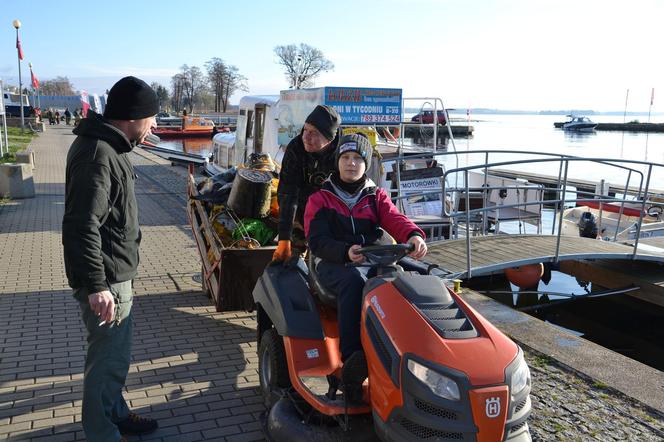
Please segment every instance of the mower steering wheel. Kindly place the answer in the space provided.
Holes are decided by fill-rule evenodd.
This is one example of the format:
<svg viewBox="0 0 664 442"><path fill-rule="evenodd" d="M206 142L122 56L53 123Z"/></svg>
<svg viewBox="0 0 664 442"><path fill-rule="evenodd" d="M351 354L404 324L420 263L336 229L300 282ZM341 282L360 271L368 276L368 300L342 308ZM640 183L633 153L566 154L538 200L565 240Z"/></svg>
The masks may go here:
<svg viewBox="0 0 664 442"><path fill-rule="evenodd" d="M393 265L409 253L413 251L415 247L414 244L392 244L390 245L380 245L366 246L356 250L355 253L362 254L370 261L383 266Z"/></svg>

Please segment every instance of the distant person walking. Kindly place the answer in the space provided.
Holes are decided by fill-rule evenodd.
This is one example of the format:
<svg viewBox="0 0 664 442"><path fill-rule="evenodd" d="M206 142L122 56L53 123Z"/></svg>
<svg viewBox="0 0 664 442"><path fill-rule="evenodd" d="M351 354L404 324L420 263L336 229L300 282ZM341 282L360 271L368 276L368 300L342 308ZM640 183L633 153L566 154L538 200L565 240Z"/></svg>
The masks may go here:
<svg viewBox="0 0 664 442"><path fill-rule="evenodd" d="M88 442L124 442L123 434L148 434L158 427L156 420L140 416L130 411L122 394L130 364L133 326L132 309L133 292L132 280L137 274L141 236L138 221L138 209L134 189L135 173L128 156L134 146L142 142L154 126L159 104L157 96L149 85L136 77L124 77L111 88L103 117L91 110L73 131L77 137L72 144L67 157L66 175L65 206L62 229L66 274L75 298L79 301L88 341L83 383L82 424Z"/></svg>
<svg viewBox="0 0 664 442"><path fill-rule="evenodd" d="M70 125L72 115L68 108L65 108L64 114L66 125Z"/></svg>
<svg viewBox="0 0 664 442"><path fill-rule="evenodd" d="M56 110L54 116L55 121L59 126L60 122L60 114L58 110Z"/></svg>
<svg viewBox="0 0 664 442"><path fill-rule="evenodd" d="M54 123L54 114L52 109L50 108L48 108L47 113L47 117L49 121L49 125L53 125Z"/></svg>

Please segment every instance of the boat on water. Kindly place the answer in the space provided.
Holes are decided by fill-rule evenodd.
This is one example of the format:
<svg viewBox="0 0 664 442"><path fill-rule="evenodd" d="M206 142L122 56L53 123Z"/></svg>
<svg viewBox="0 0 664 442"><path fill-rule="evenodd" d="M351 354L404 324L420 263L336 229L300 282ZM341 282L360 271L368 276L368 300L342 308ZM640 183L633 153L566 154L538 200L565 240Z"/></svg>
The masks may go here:
<svg viewBox="0 0 664 442"><path fill-rule="evenodd" d="M583 132L594 131L598 124L594 122L587 117L581 116L568 115L568 120L564 122L560 123L554 123L554 126L562 128L563 130L574 131L581 131Z"/></svg>
<svg viewBox="0 0 664 442"><path fill-rule="evenodd" d="M214 132L215 126L213 121L202 117L192 116L174 117L170 116L158 119L157 126L152 132L156 135L163 138L168 137L211 137Z"/></svg>
<svg viewBox="0 0 664 442"><path fill-rule="evenodd" d="M567 209L563 212L562 225L562 235L593 237L614 241L624 241L633 240L637 237L642 238L660 237L664 236L664 224L661 205L650 205L648 210L641 211L641 203L622 203L622 214L620 203L583 202L585 205Z"/></svg>

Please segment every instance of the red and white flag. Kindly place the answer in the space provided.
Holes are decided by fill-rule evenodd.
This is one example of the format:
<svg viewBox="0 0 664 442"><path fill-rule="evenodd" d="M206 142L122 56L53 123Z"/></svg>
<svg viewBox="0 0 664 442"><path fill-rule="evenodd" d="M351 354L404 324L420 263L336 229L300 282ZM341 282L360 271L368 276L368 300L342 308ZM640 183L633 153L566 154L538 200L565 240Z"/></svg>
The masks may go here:
<svg viewBox="0 0 664 442"><path fill-rule="evenodd" d="M21 46L20 40L17 34L16 45L16 47L18 52L18 56L20 60L23 60L24 56L23 57L23 52Z"/></svg>
<svg viewBox="0 0 664 442"><path fill-rule="evenodd" d="M31 79L32 85L34 89L39 89L39 83L38 79L34 74L31 67L30 66Z"/></svg>

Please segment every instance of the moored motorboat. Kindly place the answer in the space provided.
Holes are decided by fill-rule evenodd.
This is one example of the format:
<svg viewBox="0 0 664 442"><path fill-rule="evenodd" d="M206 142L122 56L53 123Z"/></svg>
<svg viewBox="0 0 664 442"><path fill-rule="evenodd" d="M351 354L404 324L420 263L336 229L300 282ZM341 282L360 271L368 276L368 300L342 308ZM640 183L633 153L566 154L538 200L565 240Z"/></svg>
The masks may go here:
<svg viewBox="0 0 664 442"><path fill-rule="evenodd" d="M152 132L160 137L197 136L204 136L211 137L214 131L214 123L210 120L200 117L188 116L184 116L181 120L180 124L174 124L158 125Z"/></svg>
<svg viewBox="0 0 664 442"><path fill-rule="evenodd" d="M582 206L566 209L563 214L562 235L593 237L617 241L632 240L636 238L638 232L639 238L664 236L664 222L660 218L661 212L652 211L639 217L640 211L632 207L624 207L621 215L619 206L609 203L602 203L602 209L586 206ZM637 229L641 221L641 230Z"/></svg>
<svg viewBox="0 0 664 442"><path fill-rule="evenodd" d="M554 123L554 127L559 127L565 130L574 131L593 131L598 124L594 122L587 117L581 116L568 115L569 120L561 123Z"/></svg>

